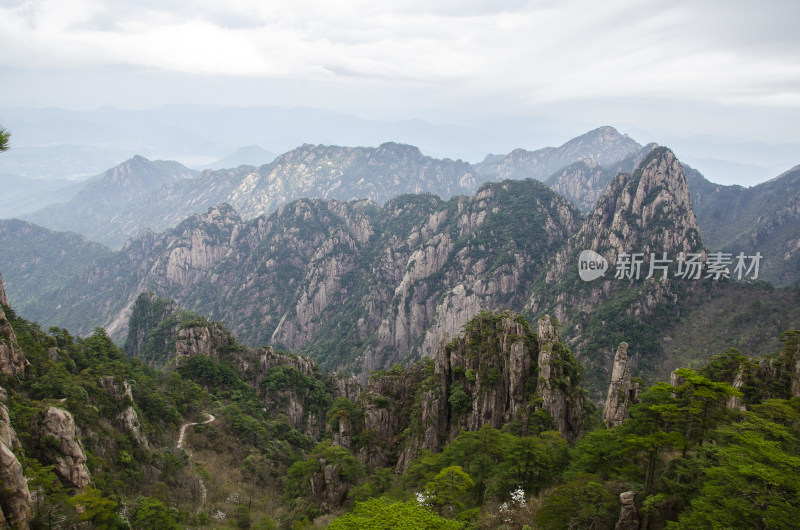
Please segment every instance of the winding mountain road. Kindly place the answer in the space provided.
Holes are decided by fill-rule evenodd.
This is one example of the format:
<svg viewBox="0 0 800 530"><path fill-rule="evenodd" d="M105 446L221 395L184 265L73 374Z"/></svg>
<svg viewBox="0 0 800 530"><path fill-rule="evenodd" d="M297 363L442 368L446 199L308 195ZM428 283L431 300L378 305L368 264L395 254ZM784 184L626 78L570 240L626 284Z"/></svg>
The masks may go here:
<svg viewBox="0 0 800 530"><path fill-rule="evenodd" d="M179 437L177 443L177 448L181 450L183 442L186 428L190 426L201 424L206 424L212 422L216 419L213 415L209 413L205 413L208 418L206 421L201 422L197 422L187 423L182 426L179 432Z"/></svg>

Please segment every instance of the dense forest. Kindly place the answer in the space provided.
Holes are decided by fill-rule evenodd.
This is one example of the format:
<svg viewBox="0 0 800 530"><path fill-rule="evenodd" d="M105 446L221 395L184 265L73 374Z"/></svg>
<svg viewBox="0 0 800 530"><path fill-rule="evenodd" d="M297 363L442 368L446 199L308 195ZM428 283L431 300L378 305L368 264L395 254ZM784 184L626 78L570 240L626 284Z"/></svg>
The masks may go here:
<svg viewBox="0 0 800 530"><path fill-rule="evenodd" d="M702 366L677 370L670 381L644 388L642 381L629 378L626 407L615 421L603 421L603 408L590 403L581 387L582 367L557 337L558 323L548 317L532 330L524 318L508 313L482 313L467 324L461 336L441 346L436 358L374 372L361 390L350 375L324 373L309 359L265 348L245 349L221 326L152 296L143 302L130 328L142 330L148 354L141 359L128 356L99 328L88 338L75 338L62 328L42 329L3 304L3 352L17 352L17 368L3 365L3 445L18 461L28 487L26 492L8 488L6 470L0 503L7 527L71 528L87 522L92 528L615 528L793 528L800 514L800 380L800 330L781 334L782 350L756 360L734 350L718 353Z"/></svg>

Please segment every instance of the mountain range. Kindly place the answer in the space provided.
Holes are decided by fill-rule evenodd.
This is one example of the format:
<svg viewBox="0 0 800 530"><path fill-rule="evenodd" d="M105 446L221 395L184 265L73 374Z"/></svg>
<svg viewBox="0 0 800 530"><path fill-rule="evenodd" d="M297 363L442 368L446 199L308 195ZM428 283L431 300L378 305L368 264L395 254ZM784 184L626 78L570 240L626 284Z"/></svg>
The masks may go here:
<svg viewBox="0 0 800 530"><path fill-rule="evenodd" d="M97 177L80 193L62 205L51 206L24 216L25 219L52 229L77 231L92 239L116 248L145 228L160 230L177 225L182 219L221 203L229 203L246 220L275 211L279 206L300 198L314 198L348 200L363 198L382 204L399 195L410 193L433 193L445 199L458 195L474 193L482 182L534 177L543 181L552 169L586 158L597 158L602 162L622 157L642 147L609 126L587 133L556 148L546 148L532 152L517 150L504 157L495 157L474 167L463 161L441 160L425 156L416 147L388 142L376 148L303 145L262 166L240 166L235 169L207 171L193 177L192 171L174 162L152 162L137 156ZM120 175L142 175L131 179L130 184L122 187Z"/></svg>
<svg viewBox="0 0 800 530"><path fill-rule="evenodd" d="M587 368L587 385L599 393L618 342L631 342L632 363L644 375L662 375L675 362L706 358L718 346L708 334L694 330L685 350L671 349L671 337L688 315L708 311L716 301L746 298L763 308L755 317L747 306L725 306L730 319L751 319L739 341L756 353L775 350L777 333L799 317L797 289L779 289L731 281L583 282L576 277L577 252L588 247L604 255L612 272L620 252L665 252L675 259L680 252L714 250L706 241L704 223L723 223L730 210L709 216L708 182L663 147L640 145L610 128L600 128L555 149L488 158L478 166L426 157L410 146L389 143L377 148L303 146L262 167L169 176L156 193L139 200L151 220L163 215L178 222L180 196L194 209L217 203L158 234L145 229L116 252L100 252L85 242L75 247L87 263L70 278L61 271L55 284L38 285L22 272L36 257L18 244L14 253L0 257L11 297L23 284L31 295L16 307L30 318L85 334L99 324L122 341L138 294L147 289L224 323L247 345L272 344L315 356L324 368L351 371L364 377L370 370L433 355L440 342L459 333L464 323L484 309L510 308L534 317L547 310L565 324L564 335ZM792 226L792 197L798 195L794 171L747 191L752 198L782 185L784 202L764 201L763 225L782 227L762 234L780 237ZM527 171L570 193L575 205L535 179L496 181L504 175L520 177ZM21 241L21 223L1 222L0 232L8 241ZM423 185L436 188L447 200L431 194L392 195ZM779 257L765 244L763 274L772 271L768 264ZM786 266L782 284L797 282L798 269ZM369 192L371 199L339 200L356 190ZM98 180L112 193L113 170ZM395 175L386 187L369 185L385 175ZM327 194L326 198L290 200L297 195ZM134 214L113 226L135 225ZM493 180L467 195L480 179ZM552 165L568 164L545 178ZM724 326L728 320L710 318L712 325ZM599 196L595 206L587 208L592 196Z"/></svg>
<svg viewBox="0 0 800 530"><path fill-rule="evenodd" d="M712 184L665 146L638 143L606 126L556 147L489 157L478 164L428 157L415 147L392 142L369 148L306 144L264 164L198 172L177 163L135 157L91 179L77 194L33 215L58 232L23 219L0 220L0 528L359 528L386 527L453 528L791 528L800 510L798 471L800 408L800 193L800 166L750 189ZM258 148L237 155L269 156Z"/></svg>

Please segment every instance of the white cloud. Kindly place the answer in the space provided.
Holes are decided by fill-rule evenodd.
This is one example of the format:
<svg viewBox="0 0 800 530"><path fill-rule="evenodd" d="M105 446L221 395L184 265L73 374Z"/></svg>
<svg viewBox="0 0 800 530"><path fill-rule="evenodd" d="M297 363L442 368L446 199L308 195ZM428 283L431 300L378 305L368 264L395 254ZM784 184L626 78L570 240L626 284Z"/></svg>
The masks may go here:
<svg viewBox="0 0 800 530"><path fill-rule="evenodd" d="M465 100L495 98L527 107L570 100L627 96L789 107L800 106L800 40L792 27L800 14L792 2L753 3L749 2L574 1L444 1L400 0L384 6L381 2L354 0L335 2L312 0L265 2L254 0L209 1L150 0L128 1L91 0L31 0L0 4L0 69L80 71L120 66L177 73L298 81L351 83L388 82L400 87L447 91Z"/></svg>

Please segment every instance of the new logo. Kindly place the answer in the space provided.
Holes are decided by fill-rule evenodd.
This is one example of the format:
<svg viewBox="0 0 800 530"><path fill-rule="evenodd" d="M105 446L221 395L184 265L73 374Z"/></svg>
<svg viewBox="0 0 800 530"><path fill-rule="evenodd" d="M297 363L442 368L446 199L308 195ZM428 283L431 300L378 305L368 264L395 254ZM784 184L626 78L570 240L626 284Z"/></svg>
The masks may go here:
<svg viewBox="0 0 800 530"><path fill-rule="evenodd" d="M591 250L583 250L580 254L578 259L579 275L582 280L587 281L591 281L603 276L608 268L608 262L603 256L598 253Z"/></svg>

